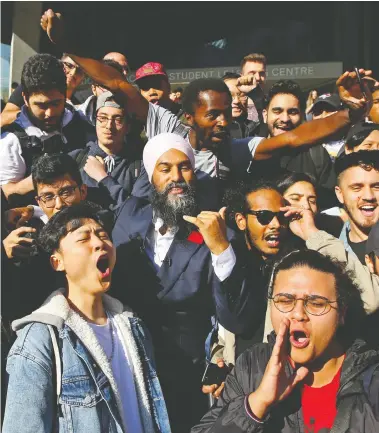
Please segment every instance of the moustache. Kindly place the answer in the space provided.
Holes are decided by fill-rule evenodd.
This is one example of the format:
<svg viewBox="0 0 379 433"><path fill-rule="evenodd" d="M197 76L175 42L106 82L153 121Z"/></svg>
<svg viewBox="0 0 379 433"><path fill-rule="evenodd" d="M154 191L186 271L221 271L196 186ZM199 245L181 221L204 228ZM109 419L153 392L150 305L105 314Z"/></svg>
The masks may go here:
<svg viewBox="0 0 379 433"><path fill-rule="evenodd" d="M172 188L179 188L183 190L183 194L187 194L188 193L190 189L189 185L185 182L170 182L172 183L168 184L162 192L161 195L167 196Z"/></svg>

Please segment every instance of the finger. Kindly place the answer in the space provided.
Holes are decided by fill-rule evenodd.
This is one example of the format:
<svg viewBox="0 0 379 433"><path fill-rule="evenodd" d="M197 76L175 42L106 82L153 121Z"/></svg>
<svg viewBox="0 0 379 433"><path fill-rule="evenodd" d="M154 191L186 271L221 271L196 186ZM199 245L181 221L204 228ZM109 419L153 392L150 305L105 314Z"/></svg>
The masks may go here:
<svg viewBox="0 0 379 433"><path fill-rule="evenodd" d="M184 215L183 218L186 221L193 224L199 228L199 229L203 226L203 222L199 219L196 217L188 216Z"/></svg>
<svg viewBox="0 0 379 433"><path fill-rule="evenodd" d="M31 233L36 232L36 229L32 227L28 227L25 226L21 227L20 227L15 230L14 229L14 234L18 236L25 233Z"/></svg>
<svg viewBox="0 0 379 433"><path fill-rule="evenodd" d="M104 164L104 161L102 157L100 156L96 156L96 159L102 164Z"/></svg>
<svg viewBox="0 0 379 433"><path fill-rule="evenodd" d="M300 367L291 377L289 380L289 389L293 389L297 384L304 380L307 375L309 372L309 370L305 367Z"/></svg>
<svg viewBox="0 0 379 433"><path fill-rule="evenodd" d="M289 326L289 321L287 318L283 318L280 324L276 339L276 341L272 354L277 358L277 362L279 362L279 359L283 354L286 348L285 347L286 345L284 344L285 338L286 337Z"/></svg>
<svg viewBox="0 0 379 433"><path fill-rule="evenodd" d="M20 237L19 236L17 243L19 245L29 246L31 247L34 243L35 245L35 240L30 238Z"/></svg>
<svg viewBox="0 0 379 433"><path fill-rule="evenodd" d="M217 363L218 367L223 368L225 365L224 360L222 359L217 359Z"/></svg>
<svg viewBox="0 0 379 433"><path fill-rule="evenodd" d="M211 385L203 385L202 390L203 393L206 394L213 394L213 392L217 389L217 385L215 384Z"/></svg>
<svg viewBox="0 0 379 433"><path fill-rule="evenodd" d="M213 394L214 397L218 399L220 396L224 388L225 384L223 381L222 383L216 390Z"/></svg>
<svg viewBox="0 0 379 433"><path fill-rule="evenodd" d="M23 226L23 224L29 221L29 219L27 215L24 215L20 217L16 223L16 228L19 228Z"/></svg>
<svg viewBox="0 0 379 433"><path fill-rule="evenodd" d="M226 211L227 207L222 207L219 211L219 213L222 219L225 221L226 217Z"/></svg>

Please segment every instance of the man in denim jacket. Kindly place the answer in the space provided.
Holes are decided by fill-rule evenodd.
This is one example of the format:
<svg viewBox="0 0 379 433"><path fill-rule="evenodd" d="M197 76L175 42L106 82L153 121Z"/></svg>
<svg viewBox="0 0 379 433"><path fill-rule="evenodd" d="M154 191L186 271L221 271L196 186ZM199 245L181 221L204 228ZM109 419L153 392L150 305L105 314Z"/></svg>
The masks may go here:
<svg viewBox="0 0 379 433"><path fill-rule="evenodd" d="M153 360L150 338L142 322L118 301L105 294L111 283L111 276L115 261L115 250L104 225L93 206L86 204L79 204L64 209L53 217L43 229L40 236L40 243L49 255L52 268L65 274L67 283L65 288L52 293L42 306L30 315L13 322L13 328L18 331L18 337L9 354L7 365L9 382L3 429L4 433L68 431L97 433L114 432L155 432L170 433L170 428L166 408Z"/></svg>

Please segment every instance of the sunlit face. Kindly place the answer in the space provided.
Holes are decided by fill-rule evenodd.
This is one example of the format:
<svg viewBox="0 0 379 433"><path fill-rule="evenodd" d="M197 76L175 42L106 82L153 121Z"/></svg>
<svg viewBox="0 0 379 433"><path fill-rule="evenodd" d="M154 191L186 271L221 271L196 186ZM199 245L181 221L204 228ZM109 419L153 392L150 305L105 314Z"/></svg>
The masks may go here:
<svg viewBox="0 0 379 433"><path fill-rule="evenodd" d="M80 288L84 292L92 294L102 294L110 288L111 280L111 274L115 265L116 257L115 249L105 229L95 221L90 219L85 219L81 227L68 233L60 242L59 250L54 252L50 260L55 270L65 272L70 292L70 287Z"/></svg>
<svg viewBox="0 0 379 433"><path fill-rule="evenodd" d="M37 195L36 200L43 211L49 219L55 214L64 208L79 203L87 197L87 186L83 184L79 187L71 176L65 174L65 176L58 178L51 184L45 184L41 183L37 184ZM58 196L54 198L57 194Z"/></svg>
<svg viewBox="0 0 379 433"><path fill-rule="evenodd" d="M176 149L170 149L161 156L158 160L155 167L152 178L152 183L158 192L163 192L169 184L184 183L188 185L193 185L196 178L191 163L186 154ZM184 192L182 188L173 186L169 192L169 198L174 200L176 196L181 196Z"/></svg>
<svg viewBox="0 0 379 433"><path fill-rule="evenodd" d="M315 214L316 214L318 210L317 205L317 197L315 189L313 185L305 181L300 181L302 182L297 182L288 188L283 194L284 199L292 206L310 210Z"/></svg>
<svg viewBox="0 0 379 433"><path fill-rule="evenodd" d="M370 111L369 116L370 120L375 123L378 124L379 124L379 89L372 93L373 101L373 105Z"/></svg>
<svg viewBox="0 0 379 433"><path fill-rule="evenodd" d="M288 318L290 322L288 346L289 346L289 357L297 364L310 364L315 360L328 354L326 353L332 353L333 349L337 344L336 339L336 333L339 326L343 321L337 303L332 303L329 311L325 314L318 316L312 315L305 310L303 301L299 300L297 301L294 309L290 312L284 313L278 310L271 299L270 307L272 324L276 333L278 332L280 323L284 317ZM284 293L292 295L298 299L314 295L321 296L331 301L335 301L337 297L335 285L335 279L333 275L329 274L304 266L285 270L279 271L274 282L273 292L273 296Z"/></svg>
<svg viewBox="0 0 379 433"><path fill-rule="evenodd" d="M246 75L253 75L255 78L258 85L263 86L264 83L266 79L266 68L264 64L260 62L251 61L247 61L243 67L241 73L243 76Z"/></svg>
<svg viewBox="0 0 379 433"><path fill-rule="evenodd" d="M96 132L99 143L112 151L112 150L119 151L123 145L125 137L129 129L129 124L126 120L124 110L120 108L110 107L102 107L97 111L96 122Z"/></svg>
<svg viewBox="0 0 379 433"><path fill-rule="evenodd" d="M25 105L27 106L30 119L34 124L42 130L48 132L60 129L60 126L64 112L66 96L57 90L50 90L50 91L38 93L32 93L27 100L24 94Z"/></svg>
<svg viewBox="0 0 379 433"><path fill-rule="evenodd" d="M245 233L248 248L252 248L258 251L264 259L277 254L284 243L288 232L288 226L287 222L282 216L276 215L267 223L260 222L258 217L247 213L244 215L237 213L235 217L238 228ZM284 199L277 191L269 189L263 189L250 193L247 197L248 208L253 211L257 211L268 210L274 212L280 212L280 208L285 205Z"/></svg>
<svg viewBox="0 0 379 433"><path fill-rule="evenodd" d="M215 150L229 138L229 128L232 118L231 98L229 93L222 93L210 90L199 93L198 104L195 105L193 115L186 114L188 125L192 126L196 133L197 140L202 148Z"/></svg>
<svg viewBox="0 0 379 433"><path fill-rule="evenodd" d="M271 100L267 110L267 123L270 136L274 137L288 131L295 129L301 123L302 119L299 100L293 94L276 94Z"/></svg>
<svg viewBox="0 0 379 433"><path fill-rule="evenodd" d="M232 78L234 79L229 79L225 81L225 83L229 89L232 96L232 114L233 118L238 118L242 116L247 116L248 99L246 95L240 91L237 87L237 81L239 80Z"/></svg>
<svg viewBox="0 0 379 433"><path fill-rule="evenodd" d="M375 169L367 170L359 166L349 168L340 174L338 185L335 189L338 200L343 204L346 211L349 216L350 223L362 232L367 234L371 228L379 219L379 209L378 205L379 199L379 173Z"/></svg>
<svg viewBox="0 0 379 433"><path fill-rule="evenodd" d="M345 150L346 154L357 152L363 150L379 150L379 130L374 130L376 131L373 131L363 140L361 144L350 149L346 146L345 145Z"/></svg>
<svg viewBox="0 0 379 433"><path fill-rule="evenodd" d="M161 75L153 75L142 78L138 80L138 86L143 97L149 102L153 104L158 105L164 106L170 99L170 85L166 77Z"/></svg>
<svg viewBox="0 0 379 433"><path fill-rule="evenodd" d="M67 88L73 91L79 86L82 81L84 77L84 71L69 57L64 57L62 60L64 70L66 77Z"/></svg>

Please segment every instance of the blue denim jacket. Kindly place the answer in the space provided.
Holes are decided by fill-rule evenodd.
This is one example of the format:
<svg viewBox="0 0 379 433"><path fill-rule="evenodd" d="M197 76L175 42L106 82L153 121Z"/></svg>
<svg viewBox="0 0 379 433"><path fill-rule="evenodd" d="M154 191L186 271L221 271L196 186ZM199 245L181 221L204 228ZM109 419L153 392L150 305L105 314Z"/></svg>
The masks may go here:
<svg viewBox="0 0 379 433"><path fill-rule="evenodd" d="M41 321L35 320L23 327L8 356L7 367L9 381L3 429L3 433L50 433L54 430L59 432L92 433L123 433L124 429L114 394L110 382L90 352L72 329L64 321L58 331L62 363L62 384L58 407L56 403L56 367L51 337L46 323L50 322L47 315L40 315ZM152 432L171 433L165 404L153 359L150 337L142 322L137 317L128 317L131 332L136 344L142 367L152 415Z"/></svg>

